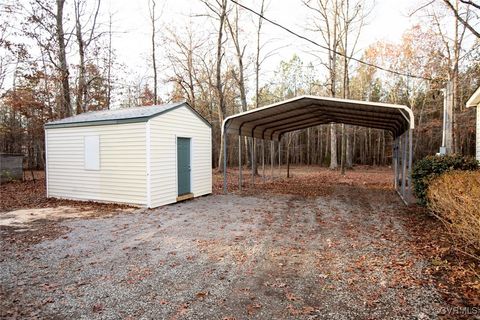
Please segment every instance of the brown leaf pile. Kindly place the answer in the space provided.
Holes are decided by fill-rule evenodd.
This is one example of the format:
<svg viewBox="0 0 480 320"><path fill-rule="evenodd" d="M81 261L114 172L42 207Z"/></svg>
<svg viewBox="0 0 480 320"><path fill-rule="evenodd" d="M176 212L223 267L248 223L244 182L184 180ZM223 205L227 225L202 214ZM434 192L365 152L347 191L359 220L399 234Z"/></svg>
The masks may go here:
<svg viewBox="0 0 480 320"><path fill-rule="evenodd" d="M442 224L424 209L416 206L411 206L406 215L401 215L411 235L410 247L420 256L431 262L427 267L427 273L432 275L435 280L433 283L451 305L462 307L476 307L480 305L480 265L477 260L462 254L456 250L447 231ZM243 194L250 195L292 194L307 198L311 197L328 196L334 187L341 185L367 187L371 189L392 189L392 173L391 168L357 167L352 171L347 171L346 176L341 176L339 172L316 166L309 167L292 167L291 172L291 178L286 178L285 170L280 173L282 177L278 178L278 168L275 172L277 178L272 181L268 179L271 171L267 170L267 180L264 184L261 176L257 176L255 186L251 185L251 176L248 169L244 170L244 180ZM411 261L392 261L392 267L396 270L398 277L391 280L398 283L414 281L408 277L411 268ZM229 168L227 177L229 192L238 192L238 169ZM214 193L223 194L223 174L216 172L214 176ZM292 309L291 314L301 314L300 310ZM387 283L387 285L394 285L395 283Z"/></svg>
<svg viewBox="0 0 480 320"><path fill-rule="evenodd" d="M46 197L45 179L38 179L34 181L30 180L7 183L0 185L0 213L23 208L39 208L65 206L75 207L83 210L98 209L99 215L106 212L113 213L131 206L116 204L99 203L88 201L76 201L51 198Z"/></svg>
<svg viewBox="0 0 480 320"><path fill-rule="evenodd" d="M409 214L405 219L405 223L411 235L411 247L420 255L424 257L431 262L427 267L427 273L432 275L435 279L435 285L449 303L456 306L463 307L478 307L480 304L480 265L478 261L457 251L451 241L450 237L441 223L427 212L426 209L414 206L409 208Z"/></svg>
<svg viewBox="0 0 480 320"><path fill-rule="evenodd" d="M352 170L347 171L346 175L342 176L339 170L333 170L315 165L310 166L295 166L290 169L290 177L286 179L286 170L284 167L279 174L278 167L274 168L274 180L271 179L271 171L266 169L266 176L264 181L262 171L259 167L259 174L255 178L255 184L252 186L252 178L251 171L246 168L243 169L243 190L245 194L255 195L256 194L291 194L307 198L331 195L332 185L339 185L358 186L383 189L391 187L393 179L391 169L386 167L380 167L376 168L359 166ZM235 192L239 190L239 172L238 168L228 168L227 173L227 186L228 192ZM213 179L213 190L215 194L219 194L223 193L223 173L215 171Z"/></svg>
<svg viewBox="0 0 480 320"><path fill-rule="evenodd" d="M45 181L43 172L35 172L35 180L29 175L25 176L25 181L19 181L7 183L0 185L0 215L16 209L29 209L53 207L64 206L72 207L84 212L89 212L88 217L100 217L120 213L131 207L124 205L100 203L85 201L77 201L49 198L46 197ZM49 239L54 239L67 232L68 228L57 223L59 221L39 220L30 224L31 229L27 232L16 232L17 227L3 226L0 227L0 236L5 243L15 244L19 246L28 246Z"/></svg>

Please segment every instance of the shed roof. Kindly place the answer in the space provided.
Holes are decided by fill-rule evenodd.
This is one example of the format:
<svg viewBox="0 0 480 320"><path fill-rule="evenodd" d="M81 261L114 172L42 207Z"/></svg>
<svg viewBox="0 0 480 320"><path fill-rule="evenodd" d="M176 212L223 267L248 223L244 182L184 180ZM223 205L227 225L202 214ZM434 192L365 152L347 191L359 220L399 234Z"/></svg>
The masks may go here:
<svg viewBox="0 0 480 320"><path fill-rule="evenodd" d="M341 123L387 130L397 137L409 129L414 129L414 114L407 106L401 105L332 98L315 96L302 96L237 114L224 119L222 131L230 133L270 140L279 140L284 133L329 123Z"/></svg>
<svg viewBox="0 0 480 320"><path fill-rule="evenodd" d="M186 102L177 102L168 104L128 108L122 109L93 111L84 113L74 116L54 121L45 124L45 128L53 128L74 127L98 125L117 124L125 123L144 122L148 121L149 119L182 106L185 106L192 110L200 119L210 126L210 123Z"/></svg>
<svg viewBox="0 0 480 320"><path fill-rule="evenodd" d="M470 98L467 102L466 105L467 109L469 107L476 107L480 105L480 87L479 87Z"/></svg>

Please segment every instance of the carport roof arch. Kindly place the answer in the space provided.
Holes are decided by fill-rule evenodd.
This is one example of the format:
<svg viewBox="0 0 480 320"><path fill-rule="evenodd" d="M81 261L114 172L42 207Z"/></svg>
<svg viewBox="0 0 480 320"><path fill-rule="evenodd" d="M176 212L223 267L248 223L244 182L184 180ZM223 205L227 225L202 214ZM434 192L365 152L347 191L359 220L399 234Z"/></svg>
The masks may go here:
<svg viewBox="0 0 480 320"><path fill-rule="evenodd" d="M398 137L410 129L414 129L414 116L412 110L404 105L391 104L315 96L301 96L227 117L222 123L222 133L229 133L269 140L279 140L284 133L323 124L334 123L341 123L381 129L391 131L394 137Z"/></svg>

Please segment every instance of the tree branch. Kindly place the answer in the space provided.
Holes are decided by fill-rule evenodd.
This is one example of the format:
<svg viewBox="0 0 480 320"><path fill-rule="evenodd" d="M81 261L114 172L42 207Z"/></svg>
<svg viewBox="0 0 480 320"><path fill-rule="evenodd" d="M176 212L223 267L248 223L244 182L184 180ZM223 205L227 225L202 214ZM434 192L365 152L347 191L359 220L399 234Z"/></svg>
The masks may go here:
<svg viewBox="0 0 480 320"><path fill-rule="evenodd" d="M480 39L480 33L475 30L471 25L460 16L458 10L455 9L455 8L449 0L443 0L443 1L447 7L449 7L454 14L458 21L461 23L468 29L479 39ZM477 6L475 5L474 5L475 7Z"/></svg>

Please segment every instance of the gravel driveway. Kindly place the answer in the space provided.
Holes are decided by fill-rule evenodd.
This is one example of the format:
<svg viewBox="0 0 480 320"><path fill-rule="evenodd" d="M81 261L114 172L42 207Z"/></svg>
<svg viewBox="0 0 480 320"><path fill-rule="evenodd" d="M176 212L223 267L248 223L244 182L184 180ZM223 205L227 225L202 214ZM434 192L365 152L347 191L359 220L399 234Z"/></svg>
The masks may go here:
<svg viewBox="0 0 480 320"><path fill-rule="evenodd" d="M143 210L102 218L65 220L59 224L63 232L58 237L21 248L1 240L0 274L1 284L0 314L2 318L31 317L59 319L248 319L436 319L444 304L424 271L426 262L408 248L409 236L401 217L406 214L403 205L393 191L383 188L337 185L327 197L306 198L290 195L251 196L229 195L213 195L152 210Z"/></svg>

